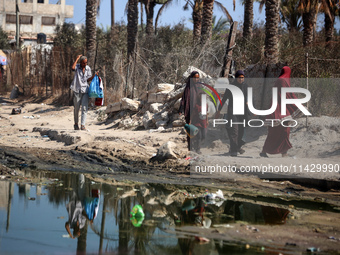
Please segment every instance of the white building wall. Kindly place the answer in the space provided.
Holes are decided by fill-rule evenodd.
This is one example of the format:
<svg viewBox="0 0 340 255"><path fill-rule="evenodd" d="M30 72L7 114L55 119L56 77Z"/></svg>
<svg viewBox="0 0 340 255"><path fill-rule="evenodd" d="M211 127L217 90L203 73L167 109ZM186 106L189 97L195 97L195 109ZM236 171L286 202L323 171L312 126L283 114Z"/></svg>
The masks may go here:
<svg viewBox="0 0 340 255"><path fill-rule="evenodd" d="M33 20L32 24L20 24L20 37L36 37L38 33L45 33L49 37L53 36L57 24L63 24L66 18L72 18L73 16L74 7L70 5L66 5L66 0L61 0L59 4L49 4L49 0L44 0L44 3L38 3L37 0L27 0L27 2L22 2L20 0L18 5L19 7L20 15L33 16ZM6 23L6 14L16 15L15 8L16 4L16 0L0 0L0 24L3 30L4 30L12 36L15 36L16 24L12 23ZM55 17L55 25L42 25L42 17Z"/></svg>

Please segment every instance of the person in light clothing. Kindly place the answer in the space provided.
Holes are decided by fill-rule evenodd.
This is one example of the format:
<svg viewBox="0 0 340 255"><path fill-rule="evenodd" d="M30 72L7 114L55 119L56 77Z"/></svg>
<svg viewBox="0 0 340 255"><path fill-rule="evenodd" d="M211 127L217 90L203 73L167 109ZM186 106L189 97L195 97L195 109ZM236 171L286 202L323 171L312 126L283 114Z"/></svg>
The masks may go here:
<svg viewBox="0 0 340 255"><path fill-rule="evenodd" d="M78 55L76 60L72 66L72 70L75 71L74 78L71 84L70 88L74 93L73 101L74 105L74 129L79 131L79 114L80 106L82 106L81 111L81 130L86 130L85 125L88 108L88 103L89 99L88 94L88 89L89 87L88 82L91 82L95 75L98 75L99 71L98 71L92 75L91 68L87 64L87 56ZM77 63L79 59L80 64Z"/></svg>

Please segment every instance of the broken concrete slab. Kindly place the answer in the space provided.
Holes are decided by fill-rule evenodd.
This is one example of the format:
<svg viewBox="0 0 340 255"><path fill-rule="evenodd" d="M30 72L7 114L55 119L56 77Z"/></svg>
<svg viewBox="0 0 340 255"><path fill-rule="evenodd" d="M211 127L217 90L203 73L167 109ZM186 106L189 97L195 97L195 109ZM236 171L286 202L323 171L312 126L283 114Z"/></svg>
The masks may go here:
<svg viewBox="0 0 340 255"><path fill-rule="evenodd" d="M106 114L113 113L111 112L116 112L121 110L121 103L119 102L115 102L117 103L114 103L110 105L107 106L106 110Z"/></svg>
<svg viewBox="0 0 340 255"><path fill-rule="evenodd" d="M164 104L158 103L154 103L150 105L150 112L153 113L159 112L163 105Z"/></svg>
<svg viewBox="0 0 340 255"><path fill-rule="evenodd" d="M152 114L148 111L147 110L143 116L143 120L142 118L143 125L145 129L150 129L148 128L153 127L155 126L152 120Z"/></svg>
<svg viewBox="0 0 340 255"><path fill-rule="evenodd" d="M127 98L122 98L121 101L121 108L124 109L137 112L139 108L140 104L140 102L138 101Z"/></svg>
<svg viewBox="0 0 340 255"><path fill-rule="evenodd" d="M173 90L174 90L175 86L176 85L165 83L160 83L162 84L157 84L155 87L148 91L150 92L148 93L168 92L169 92Z"/></svg>
<svg viewBox="0 0 340 255"><path fill-rule="evenodd" d="M81 136L70 134L62 130L54 130L47 128L34 127L33 130L33 132L39 132L43 137L43 135L47 135L51 140L55 140L58 142L62 142L66 144L64 145L70 145L75 144L81 141Z"/></svg>

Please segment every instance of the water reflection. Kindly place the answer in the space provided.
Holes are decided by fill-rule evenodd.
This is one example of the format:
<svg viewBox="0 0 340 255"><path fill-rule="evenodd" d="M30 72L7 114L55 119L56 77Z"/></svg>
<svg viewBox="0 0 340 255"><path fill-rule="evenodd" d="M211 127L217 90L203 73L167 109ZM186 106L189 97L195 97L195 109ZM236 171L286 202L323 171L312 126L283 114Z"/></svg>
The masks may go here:
<svg viewBox="0 0 340 255"><path fill-rule="evenodd" d="M178 234L176 228L187 225L209 228L217 224L231 223L240 220L252 223L260 223L283 224L289 211L282 209L272 208L244 202L226 201L218 205L208 204L201 198L188 198L179 191L175 191L166 185L156 184L131 184L115 183L111 185L93 182L82 174L71 174L47 172L46 173L30 171L25 173L26 183L17 184L8 182L0 182L1 199L0 204L0 219L6 219L6 232L1 238L0 253L40 253L49 250L60 254L74 252L78 254L93 253L142 254L226 254L229 246L234 247L232 254L237 254L240 246ZM136 227L130 220L131 209L137 204L142 206L145 216L142 224Z"/></svg>

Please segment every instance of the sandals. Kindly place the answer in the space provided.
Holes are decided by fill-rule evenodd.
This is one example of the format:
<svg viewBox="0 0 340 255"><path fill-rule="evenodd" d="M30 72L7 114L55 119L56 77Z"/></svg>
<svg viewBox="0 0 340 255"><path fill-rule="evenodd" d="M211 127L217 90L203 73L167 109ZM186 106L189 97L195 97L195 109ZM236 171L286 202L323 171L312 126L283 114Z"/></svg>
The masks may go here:
<svg viewBox="0 0 340 255"><path fill-rule="evenodd" d="M86 130L86 127L83 125L81 125L80 129L78 125L79 124L74 124L74 130Z"/></svg>

